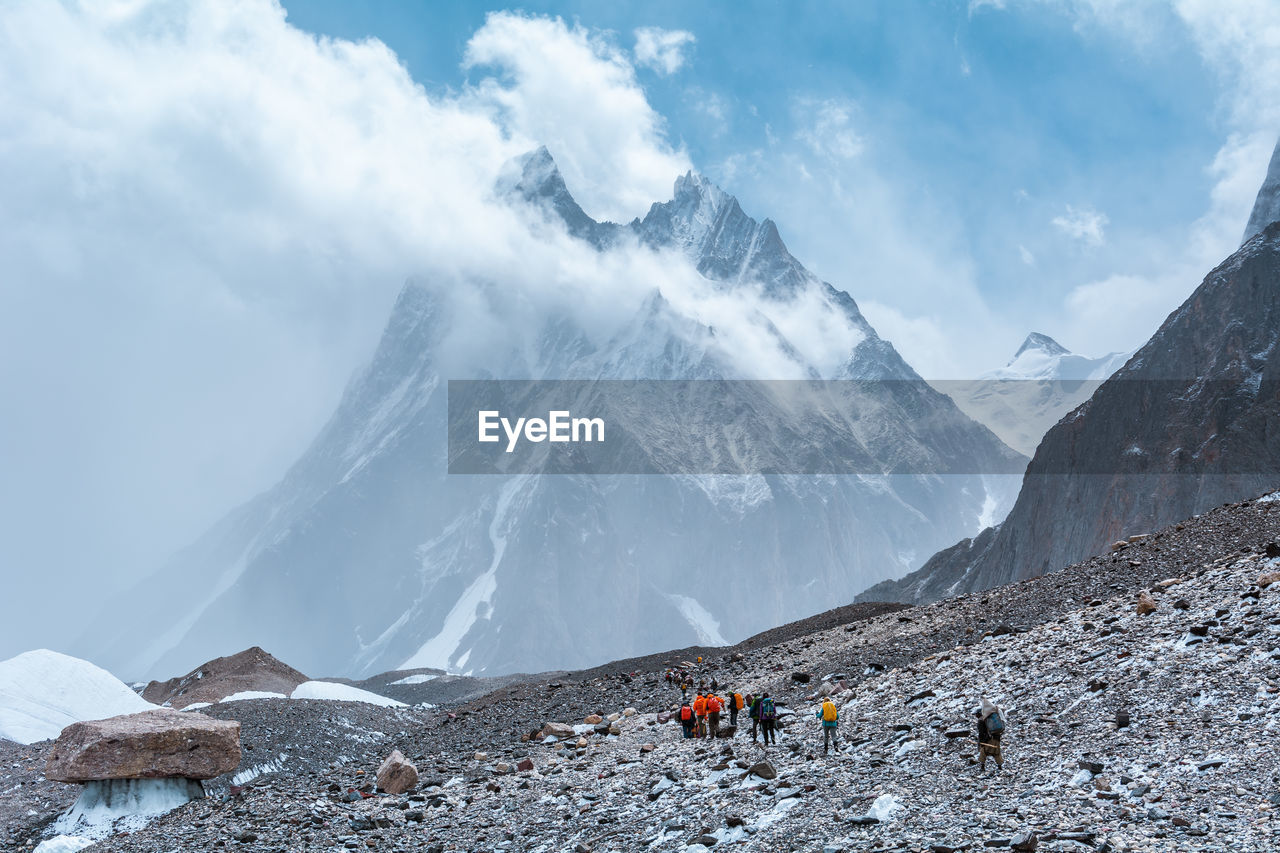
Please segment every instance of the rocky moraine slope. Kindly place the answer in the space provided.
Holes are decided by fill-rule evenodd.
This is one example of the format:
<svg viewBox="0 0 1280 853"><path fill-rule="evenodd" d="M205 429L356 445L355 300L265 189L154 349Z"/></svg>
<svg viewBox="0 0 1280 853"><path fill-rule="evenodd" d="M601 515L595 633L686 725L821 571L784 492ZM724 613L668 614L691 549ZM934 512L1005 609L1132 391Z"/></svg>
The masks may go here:
<svg viewBox="0 0 1280 853"><path fill-rule="evenodd" d="M1280 725L1280 494L1215 509L1050 575L921 607L867 604L795 623L730 648L684 650L578 672L514 679L478 699L430 708L282 699L214 703L201 713L242 723L241 768L208 784L209 796L161 816L137 832L112 836L87 849L121 851L188 849L277 850L869 850L1270 850L1280 843L1280 763L1273 748ZM665 667L695 660L705 658L698 675L777 696L785 721L777 747L755 746L745 730L715 742L681 740L678 725L662 721L680 695L661 679ZM3 748L0 797L6 845L29 850L71 795L39 775L49 742ZM1004 771L980 773L974 763L972 711L983 695L1003 706L1009 721ZM415 763L422 781L401 795L380 794L373 780L379 764L395 748ZM841 709L840 752L823 757L815 709L822 693L833 693Z"/></svg>

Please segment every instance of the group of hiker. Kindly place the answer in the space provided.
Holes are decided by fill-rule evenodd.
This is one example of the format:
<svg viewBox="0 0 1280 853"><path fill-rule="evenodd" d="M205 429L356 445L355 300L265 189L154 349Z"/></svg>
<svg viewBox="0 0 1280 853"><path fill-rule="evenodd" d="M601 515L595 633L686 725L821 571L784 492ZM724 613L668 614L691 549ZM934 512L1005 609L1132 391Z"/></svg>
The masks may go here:
<svg viewBox="0 0 1280 853"><path fill-rule="evenodd" d="M773 699L767 691L758 695L728 690L723 698L713 692L716 688L713 680L712 689L704 692L705 686L701 684L691 702L687 697L687 690L682 683L682 701L679 713L684 738L720 737L722 716L727 709L729 716L729 725L736 732L739 712L746 710L751 721L751 735L753 743L762 738L766 746L771 743L776 744L777 710Z"/></svg>
<svg viewBox="0 0 1280 853"><path fill-rule="evenodd" d="M727 709L735 735L739 711L746 710L751 722L751 739L753 743L762 741L764 746L777 743L778 712L775 701L768 692L743 694L726 688L724 698L715 693L719 686L713 677L710 684L700 683L692 701L687 696L693 688L692 677L686 673L667 670L666 681L680 688L682 695L679 716L684 739L720 737L722 716ZM1003 770L1003 756L1000 743L1005 727L1004 715L1000 708L984 697L975 713L977 726L978 762L983 773L989 758L994 760L998 769ZM823 733L823 754L827 755L832 748L840 752L837 737L839 710L833 699L827 695L814 713Z"/></svg>

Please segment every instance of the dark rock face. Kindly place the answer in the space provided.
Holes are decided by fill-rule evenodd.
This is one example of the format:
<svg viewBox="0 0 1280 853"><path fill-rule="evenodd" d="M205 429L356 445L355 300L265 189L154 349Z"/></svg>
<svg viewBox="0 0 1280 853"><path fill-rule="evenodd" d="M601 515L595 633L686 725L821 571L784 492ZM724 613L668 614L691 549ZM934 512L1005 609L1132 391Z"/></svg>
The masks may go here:
<svg viewBox="0 0 1280 853"><path fill-rule="evenodd" d="M1157 529L1225 503L1250 498L1280 486L1280 256L1280 223L1272 223L1216 268L1116 375L1099 387L1094 396L1049 431L1028 468L1017 503L1001 526L935 555L923 568L899 581L880 585L858 598L923 602L1037 576L1106 550L1112 541Z"/></svg>
<svg viewBox="0 0 1280 853"><path fill-rule="evenodd" d="M212 719L198 713L159 709L100 720L75 723L65 728L47 755L45 773L48 779L65 782L84 782L97 780L160 778L210 779L235 770L241 759L239 722Z"/></svg>

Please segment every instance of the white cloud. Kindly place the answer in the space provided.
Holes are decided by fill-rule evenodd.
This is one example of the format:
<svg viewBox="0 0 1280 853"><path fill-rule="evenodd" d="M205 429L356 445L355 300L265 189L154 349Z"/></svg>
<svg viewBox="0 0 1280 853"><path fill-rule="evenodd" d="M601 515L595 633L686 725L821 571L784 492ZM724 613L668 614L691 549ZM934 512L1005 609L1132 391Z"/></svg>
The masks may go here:
<svg viewBox="0 0 1280 853"><path fill-rule="evenodd" d="M1109 222L1108 216L1087 206L1078 209L1068 204L1064 214L1054 218L1051 223L1068 236L1090 246L1101 246L1105 241L1105 229Z"/></svg>
<svg viewBox="0 0 1280 853"><path fill-rule="evenodd" d="M1064 300L1063 335L1066 340L1087 342L1093 345L1106 340L1111 351L1125 351L1137 348L1146 342L1160 322L1185 299L1193 282L1199 282L1195 272L1188 268L1180 266L1155 276L1128 274L1115 274L1100 280L1081 285L1071 290ZM1098 349L1090 354L1099 355L1105 350ZM1201 278L1207 269L1200 272Z"/></svg>
<svg viewBox="0 0 1280 853"><path fill-rule="evenodd" d="M654 199L668 197L675 177L691 167L687 155L666 143L663 119L649 104L625 55L597 36L580 27L570 27L558 19L536 18L504 12L492 14L467 45L465 63L468 68L495 68L503 75L482 80L473 93L477 103L493 107L496 121L529 142L547 144L583 208L595 217L623 221L643 213Z"/></svg>
<svg viewBox="0 0 1280 853"><path fill-rule="evenodd" d="M968 7L968 14L971 16L985 8L997 10L1002 10L1006 8L1006 0L969 0Z"/></svg>
<svg viewBox="0 0 1280 853"><path fill-rule="evenodd" d="M472 281L500 282L503 310L534 312L563 308L610 320L658 278L680 276L654 255L598 255L543 227L540 231L495 198L491 188L508 159L546 141L590 211L627 218L670 194L672 180L689 162L664 140L661 118L650 108L626 58L596 34L549 19L494 14L470 42L467 55L476 82L446 95L429 95L384 44L312 37L288 24L283 8L270 0L78 5L29 1L0 6L0 257L0 386L5 402L5 446L25 448L20 458L4 458L0 512L15 533L0 540L0 565L42 568L12 581L0 623L20 631L17 601L68 566L87 603L106 585L130 580L200 533L231 506L277 479L331 411L353 367L367 358L400 283L413 272L448 293ZM487 328L478 316L459 336Z"/></svg>
<svg viewBox="0 0 1280 853"><path fill-rule="evenodd" d="M797 138L816 154L830 159L845 160L854 158L864 150L865 142L852 125L857 105L850 100L833 98L823 99L802 98L796 101L795 110L800 128L797 132Z"/></svg>
<svg viewBox="0 0 1280 853"><path fill-rule="evenodd" d="M1022 263L1028 266L1035 266L1036 262L1035 256L1025 245L1018 245L1019 253Z"/></svg>
<svg viewBox="0 0 1280 853"><path fill-rule="evenodd" d="M680 30L668 30L657 27L640 27L634 33L636 41L634 51L635 59L639 64L649 67L662 74L669 75L673 74L685 64L685 51L697 41L691 32Z"/></svg>

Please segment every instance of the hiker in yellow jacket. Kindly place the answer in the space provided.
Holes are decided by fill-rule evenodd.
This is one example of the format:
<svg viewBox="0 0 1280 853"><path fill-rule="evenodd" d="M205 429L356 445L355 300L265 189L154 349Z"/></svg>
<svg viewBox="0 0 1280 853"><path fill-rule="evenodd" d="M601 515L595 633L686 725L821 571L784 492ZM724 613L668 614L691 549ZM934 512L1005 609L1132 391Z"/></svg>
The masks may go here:
<svg viewBox="0 0 1280 853"><path fill-rule="evenodd" d="M836 740L836 732L838 721L838 710L831 698L827 696L815 715L822 723L822 728L824 736L824 755L828 754L829 748L834 746L838 752L840 751Z"/></svg>

